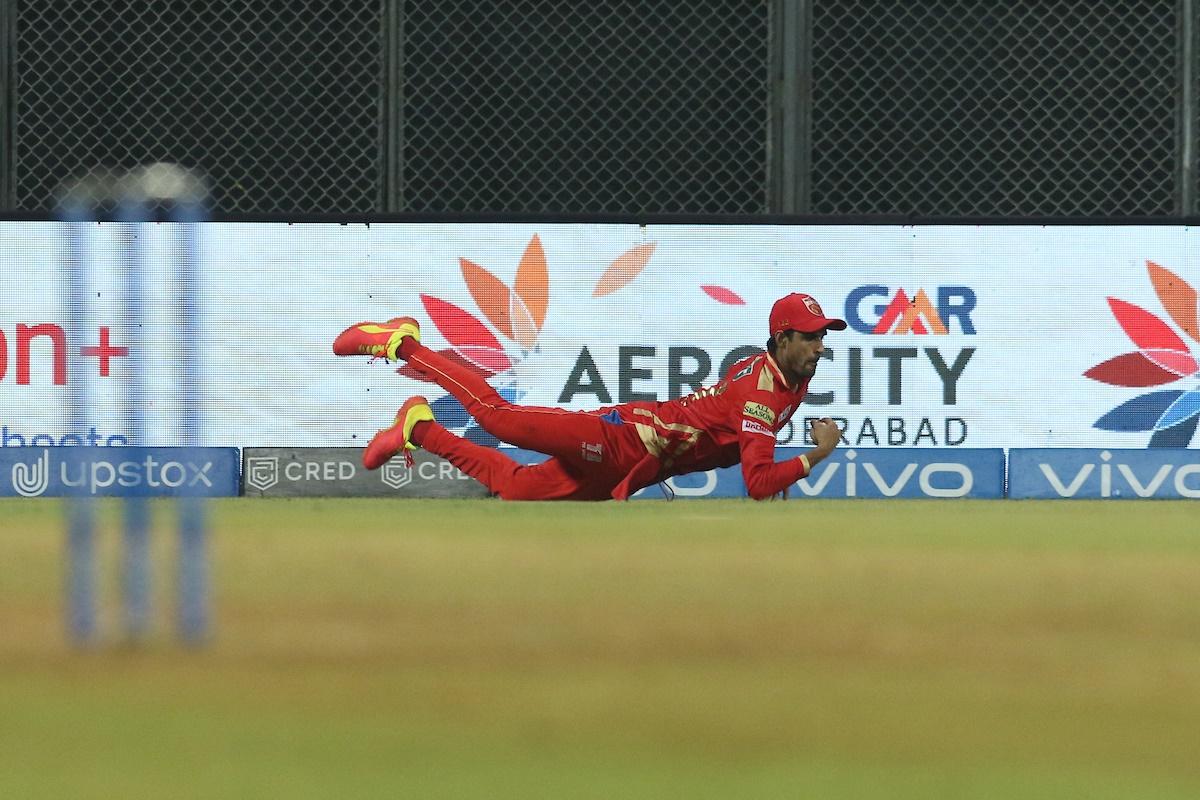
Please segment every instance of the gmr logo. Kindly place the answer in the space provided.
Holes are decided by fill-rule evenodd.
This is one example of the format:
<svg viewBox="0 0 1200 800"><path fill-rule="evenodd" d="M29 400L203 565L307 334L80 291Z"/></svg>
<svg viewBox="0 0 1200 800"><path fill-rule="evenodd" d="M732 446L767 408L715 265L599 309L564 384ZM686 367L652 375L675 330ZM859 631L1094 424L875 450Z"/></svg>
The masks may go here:
<svg viewBox="0 0 1200 800"><path fill-rule="evenodd" d="M976 305L976 294L967 286L943 286L937 288L937 303L935 307L924 288L919 289L910 297L903 287L893 291L884 285L865 285L852 290L847 296L845 304L845 318L850 328L863 334L924 334L945 335L951 333L951 321L956 319L959 332L972 335L976 332L970 316ZM868 303L868 298L884 298L883 302Z"/></svg>
<svg viewBox="0 0 1200 800"><path fill-rule="evenodd" d="M44 493L48 486L49 480L49 451L44 450L41 458L32 465L21 463L14 464L12 468L12 483L17 493L26 497L36 497Z"/></svg>

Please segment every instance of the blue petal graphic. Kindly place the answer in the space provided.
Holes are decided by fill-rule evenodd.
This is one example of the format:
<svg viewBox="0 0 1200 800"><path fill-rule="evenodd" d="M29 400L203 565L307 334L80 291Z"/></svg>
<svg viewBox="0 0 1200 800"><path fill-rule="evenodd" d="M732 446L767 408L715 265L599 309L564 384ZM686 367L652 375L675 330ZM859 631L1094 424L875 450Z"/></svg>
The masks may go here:
<svg viewBox="0 0 1200 800"><path fill-rule="evenodd" d="M499 447L500 441L494 436L476 425L467 428L463 435L464 438L477 444L493 448Z"/></svg>
<svg viewBox="0 0 1200 800"><path fill-rule="evenodd" d="M445 395L432 402L431 407L438 422L445 427L453 429L467 425L471 419L459 401L451 395Z"/></svg>
<svg viewBox="0 0 1200 800"><path fill-rule="evenodd" d="M1118 432L1137 432L1154 430L1157 422L1167 409L1184 392L1174 390L1147 393L1134 398L1111 410L1094 423L1094 427L1103 430Z"/></svg>
<svg viewBox="0 0 1200 800"><path fill-rule="evenodd" d="M518 401L524 397L526 393L522 391L514 384L511 384L498 388L497 391L504 399L512 403L520 402Z"/></svg>
<svg viewBox="0 0 1200 800"><path fill-rule="evenodd" d="M1162 430L1180 424L1200 412L1200 390L1191 390L1181 395L1172 405L1167 408L1154 426L1154 430Z"/></svg>

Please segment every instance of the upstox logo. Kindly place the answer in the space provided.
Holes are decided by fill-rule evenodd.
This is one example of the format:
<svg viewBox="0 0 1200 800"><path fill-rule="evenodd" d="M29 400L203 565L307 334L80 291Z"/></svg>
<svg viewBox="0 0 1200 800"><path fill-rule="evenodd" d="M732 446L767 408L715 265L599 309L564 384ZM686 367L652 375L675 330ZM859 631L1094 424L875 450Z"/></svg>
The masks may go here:
<svg viewBox="0 0 1200 800"><path fill-rule="evenodd" d="M910 292L905 289L873 284L857 287L848 294L845 303L845 318L850 328L862 334L916 334L945 335L953 333L972 335L976 333L971 316L977 302L975 292L967 286L940 286L935 289L936 304L926 289L920 288Z"/></svg>
<svg viewBox="0 0 1200 800"><path fill-rule="evenodd" d="M26 497L59 496L230 496L238 494L238 474L237 451L233 448L105 447L67 447L46 448L0 448L0 495L16 495Z"/></svg>
<svg viewBox="0 0 1200 800"><path fill-rule="evenodd" d="M27 497L34 497L42 495L47 489L49 482L49 451L43 451L41 457L31 464L19 462L12 466L12 483L15 490L19 495Z"/></svg>

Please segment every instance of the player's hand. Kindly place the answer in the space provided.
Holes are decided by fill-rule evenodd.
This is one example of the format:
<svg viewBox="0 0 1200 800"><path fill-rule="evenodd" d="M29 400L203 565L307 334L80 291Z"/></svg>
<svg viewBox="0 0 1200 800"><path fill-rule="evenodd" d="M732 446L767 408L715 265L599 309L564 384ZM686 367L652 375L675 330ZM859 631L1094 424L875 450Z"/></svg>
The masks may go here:
<svg viewBox="0 0 1200 800"><path fill-rule="evenodd" d="M832 452L840 441L841 433L835 422L830 418L826 417L812 420L810 434L818 450L826 454Z"/></svg>

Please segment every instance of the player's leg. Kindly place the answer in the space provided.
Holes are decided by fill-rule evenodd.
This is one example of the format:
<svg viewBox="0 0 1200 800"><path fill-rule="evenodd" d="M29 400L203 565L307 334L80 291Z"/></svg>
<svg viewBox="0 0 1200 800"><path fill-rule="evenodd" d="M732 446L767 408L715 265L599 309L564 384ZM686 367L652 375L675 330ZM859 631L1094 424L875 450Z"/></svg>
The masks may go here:
<svg viewBox="0 0 1200 800"><path fill-rule="evenodd" d="M603 499L609 495L600 488L589 488L571 467L554 458L540 464L527 466L519 463L495 449L483 446L454 435L437 423L425 399L419 396L410 399L401 407L392 426L377 433L364 452L363 463L369 469L377 469L397 454L402 454L411 465L411 451L420 447L444 458L502 498L511 500L566 499Z"/></svg>
<svg viewBox="0 0 1200 800"><path fill-rule="evenodd" d="M612 433L598 416L556 408L510 404L476 371L421 345L419 325L412 317L398 317L386 323L360 323L344 330L333 344L333 352L338 355L368 355L392 360L401 358L431 378L458 400L482 428L501 440L519 447L564 458L573 462L580 461L585 444L602 447Z"/></svg>
<svg viewBox="0 0 1200 800"><path fill-rule="evenodd" d="M410 365L433 379L456 398L481 427L502 441L519 447L574 460L579 458L584 442L598 446L604 439L603 423L596 415L550 407L513 404L506 400L479 373L411 340L406 340L399 349L399 355Z"/></svg>

